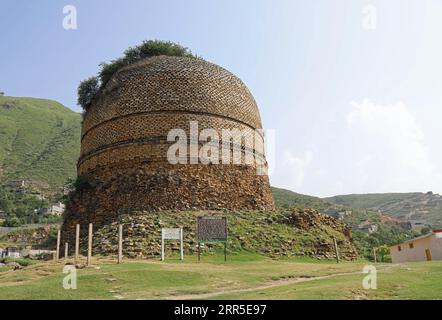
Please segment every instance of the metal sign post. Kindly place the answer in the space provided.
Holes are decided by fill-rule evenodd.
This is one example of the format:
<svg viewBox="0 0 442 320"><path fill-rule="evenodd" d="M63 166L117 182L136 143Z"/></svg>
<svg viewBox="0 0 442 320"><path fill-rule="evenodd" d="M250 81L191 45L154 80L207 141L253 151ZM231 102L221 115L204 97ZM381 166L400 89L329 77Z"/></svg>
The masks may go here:
<svg viewBox="0 0 442 320"><path fill-rule="evenodd" d="M224 261L227 262L227 239L228 235L227 222L227 218L225 217L213 216L215 217L198 217L197 222L197 230L198 252L198 261L200 261L200 248L202 243L224 243Z"/></svg>
<svg viewBox="0 0 442 320"><path fill-rule="evenodd" d="M181 262L184 258L183 253L183 229L181 228L162 228L162 242L161 257L161 261L164 261L165 257L164 256L165 243L164 240L179 240L180 242L180 258Z"/></svg>

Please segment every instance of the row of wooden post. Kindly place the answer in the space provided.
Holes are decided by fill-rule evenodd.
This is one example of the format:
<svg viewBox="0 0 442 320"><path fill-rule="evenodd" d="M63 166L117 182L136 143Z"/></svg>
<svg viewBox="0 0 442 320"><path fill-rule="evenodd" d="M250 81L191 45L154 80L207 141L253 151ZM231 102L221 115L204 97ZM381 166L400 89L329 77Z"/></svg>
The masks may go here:
<svg viewBox="0 0 442 320"><path fill-rule="evenodd" d="M87 266L90 266L91 262L92 254L92 246L93 228L93 224L91 223L89 225L88 242ZM118 230L118 264L122 263L122 249L123 231L123 227L120 223ZM75 261L78 261L79 255L79 249L80 227L79 223L76 226L76 231L75 254ZM57 239L56 258L57 262L60 258L60 247L61 235L60 230L58 230ZM333 238L333 242L335 251L336 261L338 263L340 262L337 242L336 238ZM65 246L65 250L64 259L66 260L68 256L68 247L69 245L66 241ZM376 263L376 253L374 250L375 261Z"/></svg>
<svg viewBox="0 0 442 320"><path fill-rule="evenodd" d="M87 266L91 266L92 250L93 226L90 222L88 233L88 242L87 263L86 261ZM118 263L122 263L122 259L123 255L122 254L123 232L123 227L120 223L118 230ZM80 226L78 223L76 226L75 255L75 261L78 261L79 257L79 252L80 230ZM58 229L57 240L56 254L55 258L58 262L60 259L61 232ZM68 257L69 244L66 241L65 246L64 260L66 260Z"/></svg>

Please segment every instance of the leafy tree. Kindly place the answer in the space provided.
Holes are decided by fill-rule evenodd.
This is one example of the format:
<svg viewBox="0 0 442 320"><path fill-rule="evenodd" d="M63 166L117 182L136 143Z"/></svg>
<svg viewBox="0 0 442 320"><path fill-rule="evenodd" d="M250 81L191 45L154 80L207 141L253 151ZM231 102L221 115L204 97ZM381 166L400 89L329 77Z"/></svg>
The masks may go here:
<svg viewBox="0 0 442 320"><path fill-rule="evenodd" d="M15 216L8 216L3 223L3 226L6 227L18 227L22 225L23 223L23 221Z"/></svg>
<svg viewBox="0 0 442 320"><path fill-rule="evenodd" d="M96 93L98 92L100 87L98 78L96 77L91 77L81 82L78 88L78 98L77 103L86 111Z"/></svg>
<svg viewBox="0 0 442 320"><path fill-rule="evenodd" d="M393 261L391 259L390 250L388 246L386 245L382 245L380 246L375 248L376 250L376 254L380 262L389 262Z"/></svg>
<svg viewBox="0 0 442 320"><path fill-rule="evenodd" d="M414 232L410 231L404 231L398 228L394 227L381 226L377 232L369 234L359 231L353 232L353 239L358 251L360 255L366 258L366 259L373 260L373 249L378 248L384 246L388 247L416 237L418 234ZM384 258L388 261L388 256Z"/></svg>

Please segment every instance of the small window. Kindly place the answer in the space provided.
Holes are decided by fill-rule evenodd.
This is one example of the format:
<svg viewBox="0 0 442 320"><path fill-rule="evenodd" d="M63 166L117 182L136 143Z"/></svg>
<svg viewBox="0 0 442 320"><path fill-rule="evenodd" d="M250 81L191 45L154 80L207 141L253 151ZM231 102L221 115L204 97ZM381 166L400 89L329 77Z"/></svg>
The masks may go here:
<svg viewBox="0 0 442 320"><path fill-rule="evenodd" d="M414 248L414 244L412 243L410 243L409 246L410 249L413 249Z"/></svg>
<svg viewBox="0 0 442 320"><path fill-rule="evenodd" d="M398 251L400 251L402 250L401 246L398 246L397 250L398 248Z"/></svg>

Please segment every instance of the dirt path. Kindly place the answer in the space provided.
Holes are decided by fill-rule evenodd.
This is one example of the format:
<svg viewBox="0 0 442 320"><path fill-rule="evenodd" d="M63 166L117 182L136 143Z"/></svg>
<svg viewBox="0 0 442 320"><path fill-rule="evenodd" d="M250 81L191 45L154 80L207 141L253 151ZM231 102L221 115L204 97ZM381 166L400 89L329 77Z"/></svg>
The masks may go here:
<svg viewBox="0 0 442 320"><path fill-rule="evenodd" d="M173 296L164 297L164 299L175 300L185 300L194 299L198 300L207 299L216 296L225 294L250 292L254 291L267 289L276 287L281 286L306 282L331 278L340 276L351 275L355 275L359 274L362 275L362 272L359 271L357 272L340 273L321 276L313 277L315 276L309 277L304 276L287 279L282 279L273 281L267 284L255 287L239 289L226 290L222 290L208 293L200 294L179 295Z"/></svg>
<svg viewBox="0 0 442 320"><path fill-rule="evenodd" d="M263 290L276 287L294 284L312 281L332 278L341 276L356 275L363 275L362 271L357 271L355 272L339 273L326 275L322 276L310 276L312 277L304 276L296 277L288 279L282 279L273 281L267 284L261 285L256 287L237 289L225 290L221 290L213 292L201 294L195 294L183 295L169 296L163 297L164 299L175 300L187 300L192 299L201 300L211 298L219 295L235 293L242 293ZM387 266L378 267L378 271L390 269L396 265L391 265Z"/></svg>

